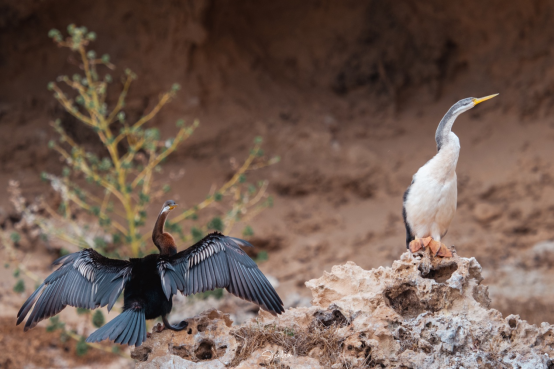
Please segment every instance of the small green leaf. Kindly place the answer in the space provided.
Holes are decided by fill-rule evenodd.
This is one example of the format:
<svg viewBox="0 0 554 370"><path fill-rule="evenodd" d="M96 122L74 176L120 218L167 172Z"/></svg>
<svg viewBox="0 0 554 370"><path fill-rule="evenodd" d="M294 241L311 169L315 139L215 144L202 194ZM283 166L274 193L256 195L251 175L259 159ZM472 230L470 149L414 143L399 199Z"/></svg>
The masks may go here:
<svg viewBox="0 0 554 370"><path fill-rule="evenodd" d="M14 292L19 293L23 293L25 290L25 284L23 279L19 279L16 283L14 287L13 288Z"/></svg>
<svg viewBox="0 0 554 370"><path fill-rule="evenodd" d="M85 356L88 351L89 347L84 338L80 338L82 339L78 341L76 345L76 354L79 356Z"/></svg>
<svg viewBox="0 0 554 370"><path fill-rule="evenodd" d="M195 227L194 226L191 230L191 234L195 243L199 241L203 238L204 235L202 231L199 229Z"/></svg>
<svg viewBox="0 0 554 370"><path fill-rule="evenodd" d="M76 311L78 315L83 315L89 313L90 311L89 309L81 308L76 308Z"/></svg>
<svg viewBox="0 0 554 370"><path fill-rule="evenodd" d="M112 235L112 242L115 244L119 244L121 241L121 234L116 233Z"/></svg>
<svg viewBox="0 0 554 370"><path fill-rule="evenodd" d="M155 140L159 140L160 136L160 132L159 129L155 128L145 129L144 134L146 139Z"/></svg>
<svg viewBox="0 0 554 370"><path fill-rule="evenodd" d="M110 56L107 54L103 54L101 58L102 62L107 63L109 63L110 59Z"/></svg>
<svg viewBox="0 0 554 370"><path fill-rule="evenodd" d="M214 200L218 202L222 200L223 196L221 193L217 192L214 195Z"/></svg>
<svg viewBox="0 0 554 370"><path fill-rule="evenodd" d="M246 176L244 174L240 174L242 175L239 175L239 183L244 183L246 180Z"/></svg>
<svg viewBox="0 0 554 370"><path fill-rule="evenodd" d="M10 235L10 239L15 243L19 243L19 242L21 239L21 237L19 233L14 231Z"/></svg>
<svg viewBox="0 0 554 370"><path fill-rule="evenodd" d="M185 122L184 121L183 119L179 119L178 121L177 119L176 126L179 127L183 127Z"/></svg>
<svg viewBox="0 0 554 370"><path fill-rule="evenodd" d="M87 53L87 58L90 59L95 59L96 57L96 52L93 50L89 50Z"/></svg>
<svg viewBox="0 0 554 370"><path fill-rule="evenodd" d="M61 332L60 335L60 339L62 343L63 343L67 342L70 338L70 336L65 332Z"/></svg>
<svg viewBox="0 0 554 370"><path fill-rule="evenodd" d="M254 143L257 144L261 144L263 142L263 138L261 136L257 136L254 140Z"/></svg>
<svg viewBox="0 0 554 370"><path fill-rule="evenodd" d="M259 252L256 257L256 262L260 263L268 260L268 252L263 250Z"/></svg>
<svg viewBox="0 0 554 370"><path fill-rule="evenodd" d="M171 88L172 92L176 92L176 91L180 90L181 86L177 83L174 83Z"/></svg>
<svg viewBox="0 0 554 370"><path fill-rule="evenodd" d="M102 311L98 310L93 314L92 321L93 325L97 328L99 328L104 325L105 321L104 315L103 315Z"/></svg>
<svg viewBox="0 0 554 370"><path fill-rule="evenodd" d="M58 208L58 212L63 215L65 214L66 210L66 204L64 203L60 203L59 207Z"/></svg>
<svg viewBox="0 0 554 370"><path fill-rule="evenodd" d="M139 198L140 202L144 204L144 203L148 203L150 200L150 196L141 192L139 194Z"/></svg>
<svg viewBox="0 0 554 370"><path fill-rule="evenodd" d="M101 217L99 220L99 225L103 227L106 227L111 225L111 219L108 217Z"/></svg>
<svg viewBox="0 0 554 370"><path fill-rule="evenodd" d="M53 90L55 85L54 82L50 82L47 84L47 88L49 91Z"/></svg>
<svg viewBox="0 0 554 370"><path fill-rule="evenodd" d="M253 236L254 234L254 232L251 226L247 225L244 229L242 233L242 234L244 237Z"/></svg>
<svg viewBox="0 0 554 370"><path fill-rule="evenodd" d="M133 166L132 162L123 162L121 165L122 168L127 169L131 169Z"/></svg>
<svg viewBox="0 0 554 370"><path fill-rule="evenodd" d="M96 39L96 33L94 32L89 32L86 37L87 39L91 41L95 41Z"/></svg>
<svg viewBox="0 0 554 370"><path fill-rule="evenodd" d="M171 189L171 187L170 186L166 184L166 185L163 186L163 189L164 193L168 193Z"/></svg>
<svg viewBox="0 0 554 370"><path fill-rule="evenodd" d="M96 215L94 216L99 216L100 212L100 207L96 206L92 206L90 210L92 214Z"/></svg>
<svg viewBox="0 0 554 370"><path fill-rule="evenodd" d="M94 241L95 248L105 248L107 245L105 241L102 237L96 237L95 236Z"/></svg>
<svg viewBox="0 0 554 370"><path fill-rule="evenodd" d="M55 316L50 318L50 324L46 327L46 331L48 332L52 332L60 328L64 328L64 324L59 321L59 317L57 316Z"/></svg>
<svg viewBox="0 0 554 370"><path fill-rule="evenodd" d="M221 218L219 217L215 217L210 221L209 221L207 225L208 229L211 229L222 232L224 228L224 224Z"/></svg>
<svg viewBox="0 0 554 370"><path fill-rule="evenodd" d="M60 35L60 31L56 29L51 29L48 33L48 37L53 38L54 38L58 35Z"/></svg>

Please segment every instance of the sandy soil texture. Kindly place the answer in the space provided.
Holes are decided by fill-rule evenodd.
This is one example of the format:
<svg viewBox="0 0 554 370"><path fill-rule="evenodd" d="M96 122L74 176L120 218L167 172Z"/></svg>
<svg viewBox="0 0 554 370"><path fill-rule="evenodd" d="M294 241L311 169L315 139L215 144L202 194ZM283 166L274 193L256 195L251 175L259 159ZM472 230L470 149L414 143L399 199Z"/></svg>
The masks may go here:
<svg viewBox="0 0 554 370"><path fill-rule="evenodd" d="M20 181L26 198L53 194L39 177L40 171L61 172L61 161L46 145L55 135L47 123L57 117L75 139L93 150L101 150L93 132L82 129L62 111L46 90L46 83L60 74L77 72L76 62L53 46L46 32L73 22L98 32L97 53L109 53L118 67L114 76L128 66L140 76L136 87L130 92L126 115L138 117L154 105L158 94L177 82L184 86L178 97L154 123L164 136L173 132L177 118L200 119L201 128L163 167L173 189L170 197L185 205L201 200L213 184L222 184L231 173L230 158L244 159L255 136L264 136L264 151L282 158L279 164L256 172L254 178L269 178L276 205L255 219L253 245L268 252L269 262L261 263L261 270L279 280L279 294L297 303L310 296L303 283L349 260L366 269L390 264L404 249L404 227L401 215L402 195L412 176L436 151L434 136L436 126L449 107L461 98L497 93L501 95L462 115L452 129L460 138L462 149L458 167L459 209L444 242L455 246L460 256L475 256L483 267L484 284L489 285L492 306L506 314L514 313L533 323L554 322L554 244L545 242L554 239L554 126L551 115L554 58L552 52L554 3L547 1L508 3L502 1L449 3L438 1L414 2L302 1L245 1L129 2L48 0L1 2L0 32L0 189L6 189L9 178ZM25 297L11 292L14 281L10 271L0 267L3 314L2 328L7 326ZM48 274L48 264L56 255L29 241L21 246L41 277ZM15 220L6 194L0 197L0 226L9 229ZM26 337L19 328L5 332L23 343ZM66 366L82 366L81 359L71 360ZM149 223L153 222L157 205L149 213ZM41 361L39 366L65 366ZM184 169L185 177L174 176Z"/></svg>

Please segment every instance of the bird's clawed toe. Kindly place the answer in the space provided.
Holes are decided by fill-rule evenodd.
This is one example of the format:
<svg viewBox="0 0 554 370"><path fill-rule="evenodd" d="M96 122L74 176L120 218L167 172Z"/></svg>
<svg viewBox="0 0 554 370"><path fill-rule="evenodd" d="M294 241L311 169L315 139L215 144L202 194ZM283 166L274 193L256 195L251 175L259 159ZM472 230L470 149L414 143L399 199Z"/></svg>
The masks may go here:
<svg viewBox="0 0 554 370"><path fill-rule="evenodd" d="M441 245L437 253L436 252L436 256L446 258L450 258L453 256L451 251L445 245L441 243Z"/></svg>
<svg viewBox="0 0 554 370"><path fill-rule="evenodd" d="M416 238L409 243L409 248L412 253L414 253L428 246L433 256L443 257L444 258L448 258L452 257L452 253L445 245L440 242L435 240L431 237L427 237L425 238Z"/></svg>
<svg viewBox="0 0 554 370"><path fill-rule="evenodd" d="M162 323L157 323L152 329L153 332L155 332L159 333L163 331L164 329L165 331L165 325Z"/></svg>
<svg viewBox="0 0 554 370"><path fill-rule="evenodd" d="M409 248L412 253L414 253L418 251L423 248L427 247L432 240L432 238L431 237L428 237L424 238L416 238L409 243Z"/></svg>
<svg viewBox="0 0 554 370"><path fill-rule="evenodd" d="M450 250L443 243L433 240L429 243L429 246L431 253L435 256L441 257L448 258L452 257L452 254Z"/></svg>

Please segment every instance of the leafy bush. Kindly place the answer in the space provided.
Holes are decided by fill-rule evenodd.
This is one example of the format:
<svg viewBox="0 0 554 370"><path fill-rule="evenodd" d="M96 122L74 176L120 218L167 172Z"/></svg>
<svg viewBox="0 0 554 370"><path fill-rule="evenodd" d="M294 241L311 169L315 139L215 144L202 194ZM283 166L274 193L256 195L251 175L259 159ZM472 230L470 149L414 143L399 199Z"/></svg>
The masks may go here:
<svg viewBox="0 0 554 370"><path fill-rule="evenodd" d="M102 156L88 150L65 130L60 119L51 123L59 138L47 145L60 155L65 165L60 175L42 173L41 178L49 183L60 196L61 202L56 210L45 201L28 207L16 181L10 181L11 199L25 224L33 226L43 241L59 240L61 255L74 252L76 248L93 248L107 254L109 245L114 256L138 257L146 255L153 225L144 224L151 204L161 204L162 198L170 189L168 184L159 181L163 163L200 126L197 120L188 125L181 119L176 122L176 133L171 137L162 138L160 131L153 125L153 121L162 108L172 100L180 89L179 84L173 84L169 90L161 95L153 109L132 122L125 111L127 94L137 75L127 68L121 80L121 91L112 104L108 96L108 86L116 81L109 72L116 69L107 53L101 56L89 47L97 35L84 27L69 25L67 38L59 30L50 30L49 35L57 45L76 54L80 71L71 75L61 75L47 86L63 109L76 120L74 124L93 131L102 145ZM182 211L167 223L167 228L183 242L200 240L210 229L230 233L237 222L243 222L245 237L254 234L247 222L265 208L272 205L272 198L266 194L268 181L247 184L247 172L277 163L280 158L267 159L261 148L262 139L258 137L243 163L234 167L234 175L220 187L209 192L203 201ZM20 271L38 283L40 279L25 267L20 261L16 247L21 240L21 234L0 232L0 239L8 252L8 262L16 266L17 278ZM78 340L77 348L78 354L84 354L89 346L112 352L111 348L84 342L83 337L67 330L58 317L50 318L49 331L61 330L63 336ZM219 213L204 225L190 224L188 232L183 231L182 222L186 220L197 222L200 212L214 204L213 210ZM102 326L105 320L100 309L93 314L89 310L77 309L78 315L85 315L96 328ZM14 288L16 292L25 292L25 282L20 278ZM223 292L219 290L210 294L219 297ZM90 215L83 219L83 210Z"/></svg>
<svg viewBox="0 0 554 370"><path fill-rule="evenodd" d="M52 227L50 222L38 222L46 235L52 235L79 246L103 249L109 243L116 244L121 243L130 247L129 255L135 257L145 254L146 242L150 240L151 225L145 225L148 207L154 201L158 201L170 189L168 184L158 183L156 179L164 161L184 141L191 136L199 125L198 120L187 126L182 119L176 122L177 132L174 137L162 138L159 130L154 127L147 127L165 105L173 99L181 87L177 84L161 95L156 105L147 113L131 123L124 109L127 94L137 75L127 68L122 79L121 91L114 106L110 108L107 97L108 86L114 82L111 74L104 72L115 69L107 54L100 57L88 47L97 36L85 28L70 25L68 29L69 37L64 38L59 30L51 30L49 34L58 46L68 48L79 57L82 71L71 76L63 75L47 85L60 105L81 124L93 130L105 149L106 156L100 158L75 141L64 129L60 119L52 123L60 139L48 145L61 155L66 164L61 176L43 173L42 178L51 182L54 189L60 193L62 201L58 211L49 210L50 216L63 219L63 225L72 224L76 212L83 210L97 218L104 235L97 235L90 243L90 228ZM209 194L201 203L184 210L168 224L168 228L177 233L183 241L198 239L198 229L204 233L210 229L229 233L234 224L250 212L256 214L261 209L271 204L271 198L266 195L267 181L262 181L255 185L246 183L246 172L277 162L278 158L266 159L261 148L262 139L257 137L249 155L230 180L221 187ZM197 213L215 202L225 203L220 216L212 218L205 226L184 234L179 223L184 220L197 218ZM84 178L90 185L86 189L77 185L77 181ZM100 187L103 192L94 191L94 186Z"/></svg>

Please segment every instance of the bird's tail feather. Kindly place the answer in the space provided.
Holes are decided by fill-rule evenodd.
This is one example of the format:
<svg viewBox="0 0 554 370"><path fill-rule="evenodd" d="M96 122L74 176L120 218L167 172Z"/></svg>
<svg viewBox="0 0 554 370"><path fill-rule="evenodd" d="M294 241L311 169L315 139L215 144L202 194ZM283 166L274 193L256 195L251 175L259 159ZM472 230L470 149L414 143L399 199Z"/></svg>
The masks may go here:
<svg viewBox="0 0 554 370"><path fill-rule="evenodd" d="M91 334L86 340L86 342L99 342L108 338L116 343L140 346L146 339L147 335L144 310L137 310L129 309L124 311L112 320Z"/></svg>

